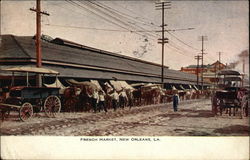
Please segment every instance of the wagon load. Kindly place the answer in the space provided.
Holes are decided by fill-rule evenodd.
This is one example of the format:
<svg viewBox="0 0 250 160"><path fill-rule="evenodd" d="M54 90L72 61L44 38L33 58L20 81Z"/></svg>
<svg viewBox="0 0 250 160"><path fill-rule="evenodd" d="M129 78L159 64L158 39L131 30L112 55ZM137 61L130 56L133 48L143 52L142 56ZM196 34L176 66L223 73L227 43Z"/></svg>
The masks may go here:
<svg viewBox="0 0 250 160"><path fill-rule="evenodd" d="M82 81L80 82L73 79L69 79L65 81L70 84L70 87L65 90L64 93L63 98L64 96L64 111L70 112L73 111L89 111L91 107L91 100L90 98L94 91L97 90L97 91L101 90L101 87L98 87L95 83L88 81Z"/></svg>
<svg viewBox="0 0 250 160"><path fill-rule="evenodd" d="M111 85L113 85L115 90L119 92L120 91L123 89L128 90L134 90L134 88L125 81L118 81L110 80Z"/></svg>
<svg viewBox="0 0 250 160"><path fill-rule="evenodd" d="M141 87L141 93L142 99L145 105L157 104L160 103L161 97L161 93L162 87L161 89L161 84L155 84L149 83Z"/></svg>
<svg viewBox="0 0 250 160"><path fill-rule="evenodd" d="M60 88L59 93L59 94L63 94L65 89L69 87L66 87L62 84L58 78L56 78L55 82L51 84L45 84L45 83L43 84L47 87L51 87Z"/></svg>

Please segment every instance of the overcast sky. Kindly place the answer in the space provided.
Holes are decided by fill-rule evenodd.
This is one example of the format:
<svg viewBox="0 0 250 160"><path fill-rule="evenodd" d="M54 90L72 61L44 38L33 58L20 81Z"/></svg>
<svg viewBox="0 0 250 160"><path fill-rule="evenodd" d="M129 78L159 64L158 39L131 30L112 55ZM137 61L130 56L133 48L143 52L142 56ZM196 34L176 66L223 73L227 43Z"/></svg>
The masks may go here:
<svg viewBox="0 0 250 160"><path fill-rule="evenodd" d="M155 31L160 30L161 20L161 11L155 9L155 1L97 1L85 2L73 1L75 2L61 0L57 1L46 0L42 1L42 10L47 11L51 16L42 16L42 33L50 36L54 38L59 37L89 46L157 63L161 63L161 45L157 43L157 38L161 38L161 33ZM204 58L205 63L212 63L218 59L218 52L222 51L222 63L228 63L234 61L242 51L248 49L249 25L248 17L249 11L248 1L227 1L171 1L171 9L165 10L165 21L167 25L166 29L172 30L177 29L196 28L191 30L170 31L164 35L169 38L169 44L165 44L165 64L171 68L176 69L192 64L196 64L194 57L201 49L201 42L198 37L202 35L207 36L207 41L204 42L204 47L206 54ZM35 13L29 10L29 8L35 7L35 1L17 1L3 0L1 3L1 34L28 35L35 35Z"/></svg>

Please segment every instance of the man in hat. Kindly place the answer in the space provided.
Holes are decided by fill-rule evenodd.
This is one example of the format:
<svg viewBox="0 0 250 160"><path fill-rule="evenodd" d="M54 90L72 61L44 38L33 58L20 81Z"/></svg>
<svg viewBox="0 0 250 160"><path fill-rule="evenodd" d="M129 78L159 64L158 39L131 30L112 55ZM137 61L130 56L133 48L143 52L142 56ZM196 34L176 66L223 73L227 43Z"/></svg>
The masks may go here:
<svg viewBox="0 0 250 160"><path fill-rule="evenodd" d="M104 109L105 112L107 112L107 110L105 102L105 94L103 90L100 90L99 93L99 105L98 103L99 108L99 112Z"/></svg>
<svg viewBox="0 0 250 160"><path fill-rule="evenodd" d="M128 98L125 91L125 88L122 88L122 90L119 95L120 99L120 107L124 108L125 107L128 100Z"/></svg>
<svg viewBox="0 0 250 160"><path fill-rule="evenodd" d="M173 97L173 106L174 112L177 112L178 110L178 105L180 101L180 99L178 94L178 90L175 90Z"/></svg>
<svg viewBox="0 0 250 160"><path fill-rule="evenodd" d="M92 96L92 106L95 113L96 113L97 109L97 105L99 101L99 96L97 90L98 89L95 89Z"/></svg>
<svg viewBox="0 0 250 160"><path fill-rule="evenodd" d="M112 97L112 104L114 111L116 111L119 100L119 94L115 91L117 90L113 90L113 92L110 96Z"/></svg>

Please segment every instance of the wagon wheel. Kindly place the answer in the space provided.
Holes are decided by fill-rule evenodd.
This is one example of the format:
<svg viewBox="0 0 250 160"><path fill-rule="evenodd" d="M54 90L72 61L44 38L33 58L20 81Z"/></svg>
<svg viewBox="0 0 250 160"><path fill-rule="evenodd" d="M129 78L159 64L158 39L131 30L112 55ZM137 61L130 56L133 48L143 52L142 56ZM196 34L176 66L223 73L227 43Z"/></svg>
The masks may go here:
<svg viewBox="0 0 250 160"><path fill-rule="evenodd" d="M57 113L59 113L61 109L61 102L59 98L56 96L52 95L50 96L45 99L44 106L44 110L47 117L55 117Z"/></svg>
<svg viewBox="0 0 250 160"><path fill-rule="evenodd" d="M20 107L19 112L19 116L22 121L25 121L32 117L33 113L33 108L31 104L27 102L25 103Z"/></svg>

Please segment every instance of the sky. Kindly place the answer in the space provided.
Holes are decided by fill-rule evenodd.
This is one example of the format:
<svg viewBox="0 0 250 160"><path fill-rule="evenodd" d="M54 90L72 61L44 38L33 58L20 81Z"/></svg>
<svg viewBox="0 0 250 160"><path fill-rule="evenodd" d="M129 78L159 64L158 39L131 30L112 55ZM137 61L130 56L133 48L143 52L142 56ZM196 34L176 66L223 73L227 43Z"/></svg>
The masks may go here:
<svg viewBox="0 0 250 160"><path fill-rule="evenodd" d="M105 50L152 62L161 64L161 44L157 44L157 39L161 37L160 26L162 22L161 10L156 10L155 1L94 1L81 1L61 0L54 1L50 0L42 0L42 10L50 13L50 16L42 16L42 34L48 35L54 38L59 37L88 46ZM173 69L179 70L180 68L196 63L194 56L201 52L201 35L206 36L204 43L204 49L206 54L204 56L204 64L210 64L218 60L219 56L218 52L222 52L221 59L223 63L228 63L233 62L240 58L237 56L243 51L249 49L249 16L249 6L248 1L229 1L225 0L215 1L171 1L171 8L165 10L165 25L167 23L165 37L169 38L169 43L165 44L164 64ZM23 36L34 35L36 31L36 20L35 13L28 9L35 7L35 1L30 0L25 1L3 0L1 3L1 34L10 34Z"/></svg>

